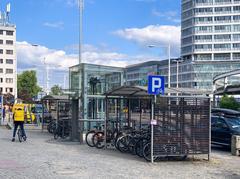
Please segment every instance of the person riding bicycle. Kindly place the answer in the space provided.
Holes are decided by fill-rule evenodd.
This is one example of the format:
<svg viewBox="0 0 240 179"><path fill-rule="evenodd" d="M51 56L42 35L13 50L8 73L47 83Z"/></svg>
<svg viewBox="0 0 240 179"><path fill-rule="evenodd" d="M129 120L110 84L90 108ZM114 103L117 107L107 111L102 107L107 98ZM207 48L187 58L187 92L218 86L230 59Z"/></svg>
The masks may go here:
<svg viewBox="0 0 240 179"><path fill-rule="evenodd" d="M19 125L20 127L21 131L22 129L23 139L26 140L27 136L26 138L26 134L24 128L24 122L25 110L23 106L17 106L14 110L13 108L13 112L14 128L12 142L16 141L15 140L16 132L18 128Z"/></svg>

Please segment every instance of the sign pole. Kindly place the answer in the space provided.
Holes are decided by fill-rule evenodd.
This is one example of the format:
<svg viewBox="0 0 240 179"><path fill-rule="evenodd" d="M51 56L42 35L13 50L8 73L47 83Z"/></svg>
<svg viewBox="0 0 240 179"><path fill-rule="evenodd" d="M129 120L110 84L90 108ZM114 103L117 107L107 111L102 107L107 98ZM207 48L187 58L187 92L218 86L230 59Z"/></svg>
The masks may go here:
<svg viewBox="0 0 240 179"><path fill-rule="evenodd" d="M154 125L157 125L157 120L154 119L154 109L156 102L156 96L159 94L164 94L164 86L165 88L164 77L162 76L154 75L152 76L148 76L148 94L153 95L155 95L154 96L151 101L152 102L151 105L151 163L155 162L154 161L154 136L153 138L154 132Z"/></svg>
<svg viewBox="0 0 240 179"><path fill-rule="evenodd" d="M153 140L154 130L153 132L154 128L154 122L155 124L154 117L154 109L156 101L156 95L154 95L154 102L152 102L151 111L151 163L155 162L153 160L153 144L154 140L153 142L154 138Z"/></svg>

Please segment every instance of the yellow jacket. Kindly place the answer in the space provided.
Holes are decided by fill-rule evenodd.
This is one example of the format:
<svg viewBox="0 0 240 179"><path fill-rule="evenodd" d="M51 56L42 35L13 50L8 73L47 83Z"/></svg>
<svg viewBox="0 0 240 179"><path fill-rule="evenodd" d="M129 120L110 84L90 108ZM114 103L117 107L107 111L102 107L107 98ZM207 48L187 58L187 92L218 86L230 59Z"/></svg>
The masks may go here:
<svg viewBox="0 0 240 179"><path fill-rule="evenodd" d="M24 113L25 115L24 107L23 106L19 106L15 108L13 112L14 120L15 121L20 121L24 122Z"/></svg>

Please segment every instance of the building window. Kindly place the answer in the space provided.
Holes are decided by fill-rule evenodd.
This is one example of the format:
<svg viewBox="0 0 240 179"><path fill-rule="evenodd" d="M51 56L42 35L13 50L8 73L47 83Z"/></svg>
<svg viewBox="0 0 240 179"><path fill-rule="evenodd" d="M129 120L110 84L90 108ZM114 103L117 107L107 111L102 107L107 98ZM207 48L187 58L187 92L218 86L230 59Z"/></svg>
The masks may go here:
<svg viewBox="0 0 240 179"><path fill-rule="evenodd" d="M231 16L216 16L218 17L214 17L215 22L230 22L231 20Z"/></svg>
<svg viewBox="0 0 240 179"><path fill-rule="evenodd" d="M240 43L234 43L233 46L234 49L240 49Z"/></svg>
<svg viewBox="0 0 240 179"><path fill-rule="evenodd" d="M240 60L240 53L233 53L233 60Z"/></svg>
<svg viewBox="0 0 240 179"><path fill-rule="evenodd" d="M6 40L6 44L9 45L13 45L13 40Z"/></svg>
<svg viewBox="0 0 240 179"><path fill-rule="evenodd" d="M240 6L233 6L233 11L236 12L236 11L239 12L240 10Z"/></svg>
<svg viewBox="0 0 240 179"><path fill-rule="evenodd" d="M0 59L0 64L3 64L3 59Z"/></svg>
<svg viewBox="0 0 240 179"><path fill-rule="evenodd" d="M6 59L6 64L13 64L13 59Z"/></svg>
<svg viewBox="0 0 240 179"><path fill-rule="evenodd" d="M6 83L13 83L13 78L6 78Z"/></svg>
<svg viewBox="0 0 240 179"><path fill-rule="evenodd" d="M3 92L3 88L1 86L0 90L1 94Z"/></svg>
<svg viewBox="0 0 240 179"><path fill-rule="evenodd" d="M211 17L196 17L194 20L195 24L197 24L202 23L200 24L204 23L203 24L207 23L211 23L213 18Z"/></svg>
<svg viewBox="0 0 240 179"><path fill-rule="evenodd" d="M195 36L195 41L207 42L212 41L212 35L197 35L199 36Z"/></svg>
<svg viewBox="0 0 240 179"><path fill-rule="evenodd" d="M214 39L217 41L230 41L231 39L231 35L229 34L223 34L219 35L214 35Z"/></svg>
<svg viewBox="0 0 240 179"><path fill-rule="evenodd" d="M0 30L0 35L3 35L3 30Z"/></svg>
<svg viewBox="0 0 240 179"><path fill-rule="evenodd" d="M5 89L7 94L8 93L10 92L11 94L13 92L13 88L7 88Z"/></svg>
<svg viewBox="0 0 240 179"><path fill-rule="evenodd" d="M0 78L0 83L3 83L3 78Z"/></svg>
<svg viewBox="0 0 240 179"><path fill-rule="evenodd" d="M229 25L218 25L220 26L215 26L214 30L215 28L215 32L230 32L231 30L231 26Z"/></svg>
<svg viewBox="0 0 240 179"><path fill-rule="evenodd" d="M3 68L0 68L0 73L3 73Z"/></svg>
<svg viewBox="0 0 240 179"><path fill-rule="evenodd" d="M208 60L206 61L212 60L212 55L210 54L197 54L199 55L194 55L194 59L197 60L205 61Z"/></svg>
<svg viewBox="0 0 240 179"><path fill-rule="evenodd" d="M214 60L230 60L230 53L225 53L227 54L214 54Z"/></svg>
<svg viewBox="0 0 240 179"><path fill-rule="evenodd" d="M195 28L195 33L198 33L201 32L199 33L204 32L212 32L212 26L198 26L196 27Z"/></svg>
<svg viewBox="0 0 240 179"><path fill-rule="evenodd" d="M208 51L211 51L212 49L212 45L210 44L198 44L200 45L195 45L195 49L197 50L201 50L206 51L204 50Z"/></svg>
<svg viewBox="0 0 240 179"><path fill-rule="evenodd" d="M6 69L6 74L13 74L13 69Z"/></svg>
<svg viewBox="0 0 240 179"><path fill-rule="evenodd" d="M6 31L6 35L11 36L13 36L13 33L15 32L11 31Z"/></svg>
<svg viewBox="0 0 240 179"><path fill-rule="evenodd" d="M3 44L3 40L0 40L0 44Z"/></svg>
<svg viewBox="0 0 240 179"><path fill-rule="evenodd" d="M214 44L214 48L215 50L219 50L228 49L228 51L231 47L231 44Z"/></svg>
<svg viewBox="0 0 240 179"><path fill-rule="evenodd" d="M6 50L6 54L12 55L13 54L13 50Z"/></svg>
<svg viewBox="0 0 240 179"><path fill-rule="evenodd" d="M240 39L240 34L233 34L233 40L239 41Z"/></svg>
<svg viewBox="0 0 240 179"><path fill-rule="evenodd" d="M220 13L225 13L223 12L227 13L225 12L231 12L231 7L215 7L215 12Z"/></svg>
<svg viewBox="0 0 240 179"><path fill-rule="evenodd" d="M233 25L233 29L235 32L239 32L240 30L240 25Z"/></svg>
<svg viewBox="0 0 240 179"><path fill-rule="evenodd" d="M0 54L3 54L3 49L0 49Z"/></svg>

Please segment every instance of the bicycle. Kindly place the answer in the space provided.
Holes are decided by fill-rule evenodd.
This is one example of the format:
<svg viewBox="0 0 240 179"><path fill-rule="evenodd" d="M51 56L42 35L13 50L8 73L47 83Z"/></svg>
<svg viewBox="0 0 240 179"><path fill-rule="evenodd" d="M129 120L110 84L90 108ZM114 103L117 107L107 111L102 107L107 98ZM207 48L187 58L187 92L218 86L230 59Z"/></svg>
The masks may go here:
<svg viewBox="0 0 240 179"><path fill-rule="evenodd" d="M17 132L18 137L20 144L22 141L26 141L26 136L23 135L23 132L20 127Z"/></svg>
<svg viewBox="0 0 240 179"><path fill-rule="evenodd" d="M91 147L94 147L93 138L94 134L103 130L101 129L105 126L103 125L97 124L97 125L93 127L95 128L91 130L86 133L85 140L86 144Z"/></svg>
<svg viewBox="0 0 240 179"><path fill-rule="evenodd" d="M56 124L56 128L53 132L54 136L54 139L58 139L58 137L62 137L60 138L64 139L70 135L71 129L68 122L70 121L58 121L57 126Z"/></svg>

